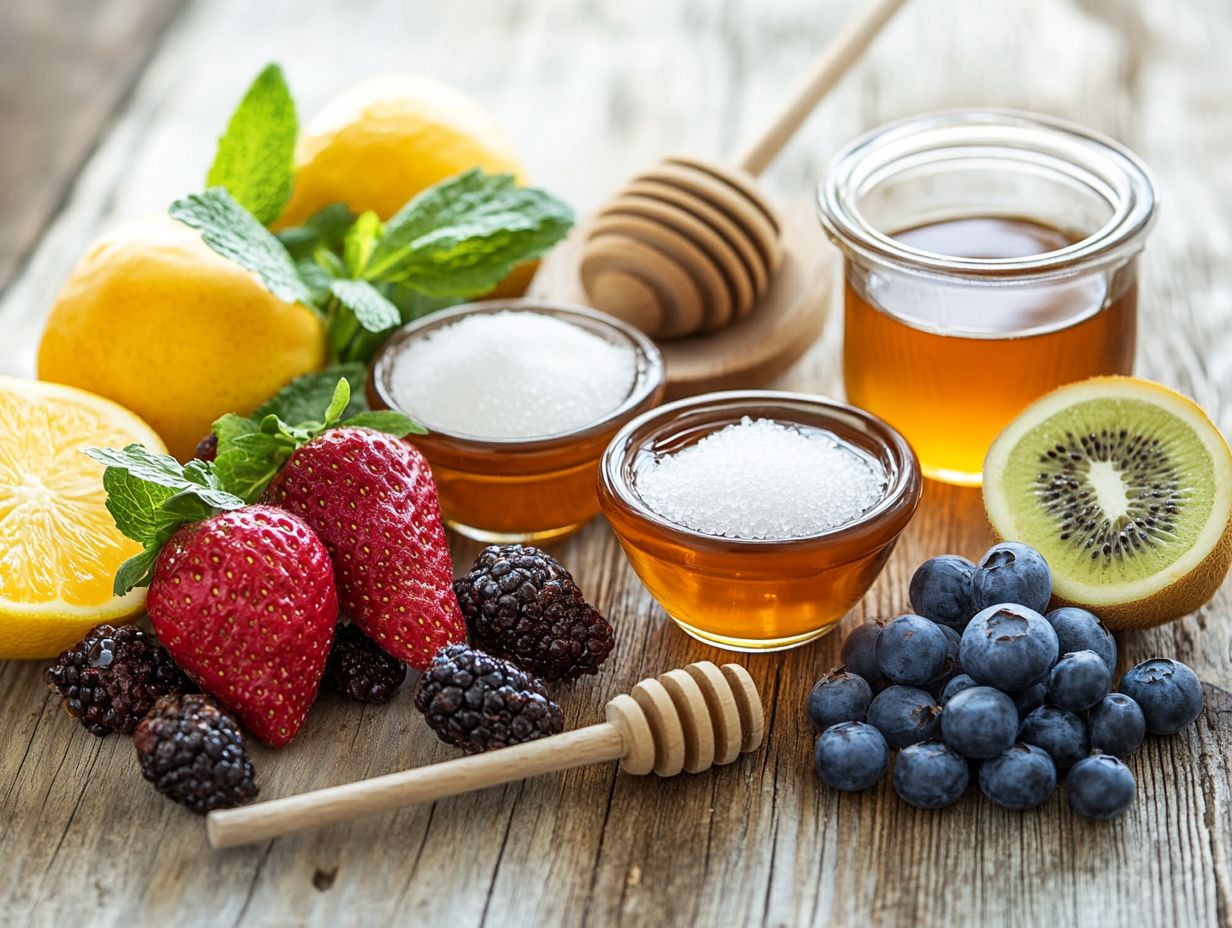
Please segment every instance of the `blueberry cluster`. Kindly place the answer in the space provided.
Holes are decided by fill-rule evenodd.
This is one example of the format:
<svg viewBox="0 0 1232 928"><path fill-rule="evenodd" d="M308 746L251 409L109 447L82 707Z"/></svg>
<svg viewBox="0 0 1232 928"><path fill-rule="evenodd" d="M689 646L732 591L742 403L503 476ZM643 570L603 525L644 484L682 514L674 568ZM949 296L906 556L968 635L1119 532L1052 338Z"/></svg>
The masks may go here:
<svg viewBox="0 0 1232 928"><path fill-rule="evenodd" d="M1195 672L1180 662L1159 658L1141 663L1122 675L1117 692L1111 692L1118 652L1113 636L1092 612L1071 606L1046 611L1052 596L1051 573L1043 556L1025 544L1005 542L990 548L978 565L952 554L933 558L918 567L909 586L913 613L855 628L842 643L842 664L817 682L809 695L806 712L818 735L815 758L817 776L833 788L854 792L875 786L893 762L892 783L900 798L919 808L940 808L958 801L975 774L982 792L997 805L1018 811L1043 804L1064 774L1071 808L1084 817L1105 821L1120 816L1132 802L1137 785L1123 759L1137 750L1146 734L1175 734L1196 720L1204 699Z"/></svg>

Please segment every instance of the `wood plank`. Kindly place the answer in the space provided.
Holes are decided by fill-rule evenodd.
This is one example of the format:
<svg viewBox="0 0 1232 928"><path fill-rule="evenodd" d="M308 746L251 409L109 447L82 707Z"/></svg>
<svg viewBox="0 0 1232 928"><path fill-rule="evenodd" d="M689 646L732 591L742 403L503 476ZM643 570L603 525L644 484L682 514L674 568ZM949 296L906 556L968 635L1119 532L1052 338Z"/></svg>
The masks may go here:
<svg viewBox="0 0 1232 928"><path fill-rule="evenodd" d="M812 737L801 709L809 685L838 659L838 633L787 655L742 657L761 687L773 719L766 749L725 769L669 781L619 776L609 767L584 769L221 854L207 852L201 822L155 796L140 779L126 739L95 739L63 717L29 662L0 665L0 923L366 924L405 920L426 925L950 924L1203 926L1232 924L1232 631L1227 587L1209 607L1169 628L1120 636L1126 663L1163 653L1190 662L1206 682L1207 707L1196 728L1174 739L1153 739L1132 761L1140 797L1125 820L1101 826L1074 818L1060 792L1041 810L1017 815L995 809L975 794L939 814L910 810L885 786L856 797L821 789L811 772ZM175 27L0 309L0 370L29 372L41 314L88 239L117 216L160 207L201 180L211 142L248 78L270 57L283 61L306 112L363 73L407 67L449 78L483 98L511 128L537 179L586 208L663 150L734 151L853 3L622 0L410 5L383 0L308 5L220 0L192 6ZM768 174L767 186L781 198L807 195L827 155L844 139L885 119L947 105L1016 105L1069 116L1120 135L1153 164L1167 199L1145 259L1140 370L1195 394L1227 432L1232 423L1232 271L1225 254L1232 229L1232 183L1224 166L1232 125L1225 104L1225 50L1232 45L1232 12L1223 0L1195 0L1184 17L1148 0L1039 0L991 5L977 0L915 0ZM618 628L618 649L598 676L558 690L571 728L595 721L603 702L641 677L700 658L728 658L676 632L630 570L606 528L597 522L555 552ZM415 717L408 688L387 708L363 708L324 696L300 739L284 751L253 750L264 795L276 796L454 756ZM930 485L923 507L879 581L843 627L903 610L912 566L943 549L976 555L989 541L977 493ZM821 343L782 385L838 393L841 314L833 314ZM457 540L455 563L468 565L478 547Z"/></svg>
<svg viewBox="0 0 1232 928"><path fill-rule="evenodd" d="M163 31L181 5L179 0L12 0L0 6L0 136L4 139L5 155L0 161L0 293L59 207L69 187L100 134L133 85Z"/></svg>

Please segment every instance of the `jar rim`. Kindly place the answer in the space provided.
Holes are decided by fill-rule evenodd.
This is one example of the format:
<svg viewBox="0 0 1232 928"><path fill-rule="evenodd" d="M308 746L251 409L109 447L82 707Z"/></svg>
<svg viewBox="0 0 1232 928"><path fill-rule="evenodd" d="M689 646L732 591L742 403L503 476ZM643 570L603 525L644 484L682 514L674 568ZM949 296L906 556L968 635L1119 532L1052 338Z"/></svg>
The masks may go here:
<svg viewBox="0 0 1232 928"><path fill-rule="evenodd" d="M1015 110L995 109L946 110L909 117L880 126L852 140L834 155L817 189L817 206L824 231L845 254L923 274L1003 282L1040 280L1068 276L1124 260L1141 249L1144 236L1153 222L1159 197L1150 171L1135 153L1110 137L1062 119ZM1062 249L1015 258L965 258L938 254L907 245L872 225L860 207L860 197L889 176L916 165L929 156L954 162L961 158L1001 158L1007 163L1059 165L1079 174L1108 200L1113 214L1099 229Z"/></svg>

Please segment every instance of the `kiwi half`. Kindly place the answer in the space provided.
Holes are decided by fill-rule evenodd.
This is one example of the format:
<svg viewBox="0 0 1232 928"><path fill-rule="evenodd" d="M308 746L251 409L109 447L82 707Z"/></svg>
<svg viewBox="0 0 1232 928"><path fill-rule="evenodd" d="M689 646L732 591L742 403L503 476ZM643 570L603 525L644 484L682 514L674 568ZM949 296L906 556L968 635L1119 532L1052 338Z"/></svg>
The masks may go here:
<svg viewBox="0 0 1232 928"><path fill-rule="evenodd" d="M1140 628L1171 621L1198 609L1215 595L1232 562L1232 455L1226 440L1202 410L1188 398L1158 384L1129 377L1100 377L1063 387L1043 397L1020 414L994 442L984 462L984 500L991 524L1000 537L1030 543L1046 557L1054 577L1054 600L1089 608L1112 628Z"/></svg>

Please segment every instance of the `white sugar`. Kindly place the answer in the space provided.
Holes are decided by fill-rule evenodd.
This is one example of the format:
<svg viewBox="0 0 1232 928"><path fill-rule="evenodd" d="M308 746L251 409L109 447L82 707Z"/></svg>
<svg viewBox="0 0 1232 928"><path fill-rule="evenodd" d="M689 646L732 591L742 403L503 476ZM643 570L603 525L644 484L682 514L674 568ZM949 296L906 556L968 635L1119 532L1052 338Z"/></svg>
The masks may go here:
<svg viewBox="0 0 1232 928"><path fill-rule="evenodd" d="M727 426L676 453L661 457L636 476L637 491L648 506L664 518L705 534L744 539L783 539L816 534L851 522L876 505L885 490L885 476L872 461L828 431L784 425L768 419L744 418L740 423Z"/></svg>
<svg viewBox="0 0 1232 928"><path fill-rule="evenodd" d="M492 438L525 438L555 434L589 424L614 411L628 397L636 375L636 357L632 348L618 345L561 319L526 310L469 315L409 344L398 357L390 386L399 407L431 429Z"/></svg>

